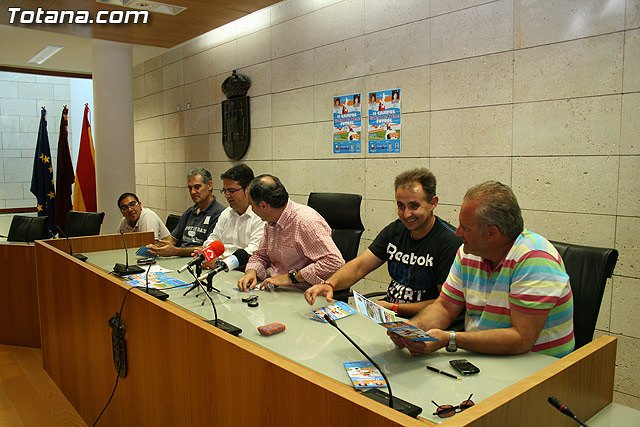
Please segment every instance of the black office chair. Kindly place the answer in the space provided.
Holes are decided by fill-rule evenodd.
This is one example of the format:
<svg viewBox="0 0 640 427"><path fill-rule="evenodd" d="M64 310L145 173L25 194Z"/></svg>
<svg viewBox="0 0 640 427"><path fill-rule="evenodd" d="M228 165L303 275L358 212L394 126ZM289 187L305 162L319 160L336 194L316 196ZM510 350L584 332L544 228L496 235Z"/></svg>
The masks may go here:
<svg viewBox="0 0 640 427"><path fill-rule="evenodd" d="M47 224L48 216L39 216L39 217L15 215L12 220L6 241L15 242L30 242L49 238L49 233Z"/></svg>
<svg viewBox="0 0 640 427"><path fill-rule="evenodd" d="M64 231L67 237L91 236L98 235L105 215L105 212L84 212L71 210L68 213Z"/></svg>
<svg viewBox="0 0 640 427"><path fill-rule="evenodd" d="M618 257L618 251L613 249L584 246L552 241L562 258L569 276L573 294L574 308L574 324L575 348L577 349L592 341L607 279L612 276Z"/></svg>
<svg viewBox="0 0 640 427"><path fill-rule="evenodd" d="M169 232L174 232L173 231L177 225L181 217L180 215L170 214L167 217L165 224Z"/></svg>
<svg viewBox="0 0 640 427"><path fill-rule="evenodd" d="M312 192L309 196L307 204L318 212L327 222L332 230L332 237L340 252L347 263L358 255L359 244L364 231L364 227L361 220L360 211L362 196L356 194L336 193L320 193ZM346 302L351 294L348 288L343 290L339 290L334 293L334 299Z"/></svg>

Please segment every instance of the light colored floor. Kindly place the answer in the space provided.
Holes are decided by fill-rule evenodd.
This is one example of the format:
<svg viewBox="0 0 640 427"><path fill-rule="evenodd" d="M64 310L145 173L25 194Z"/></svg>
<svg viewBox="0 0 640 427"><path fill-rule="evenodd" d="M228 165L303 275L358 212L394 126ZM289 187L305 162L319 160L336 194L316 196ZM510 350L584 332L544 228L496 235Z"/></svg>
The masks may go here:
<svg viewBox="0 0 640 427"><path fill-rule="evenodd" d="M43 369L41 349L0 345L0 427L40 426L86 426L86 424Z"/></svg>

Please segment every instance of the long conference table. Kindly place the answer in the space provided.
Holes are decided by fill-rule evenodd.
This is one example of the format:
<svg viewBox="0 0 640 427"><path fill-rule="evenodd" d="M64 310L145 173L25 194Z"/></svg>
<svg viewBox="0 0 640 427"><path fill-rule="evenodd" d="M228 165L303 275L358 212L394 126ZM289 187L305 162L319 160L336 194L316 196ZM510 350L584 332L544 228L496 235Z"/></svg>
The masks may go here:
<svg viewBox="0 0 640 427"><path fill-rule="evenodd" d="M237 338L205 322L214 317L210 301L197 289L184 296L185 288L168 290L169 300L159 301L109 273L115 262L126 262L121 235L72 238L73 250L89 256L86 264L68 255L68 245L63 239L36 242L36 254L41 337L45 370L89 425L94 421L112 392L116 378L108 319L121 310L126 329L128 376L119 379L116 392L99 425L173 426L228 425L300 426L326 424L400 426L448 425L494 426L499 425L539 426L572 425L571 421L545 402L550 394L565 400L581 419L589 419L612 401L616 346L616 339L605 335L560 360L535 353L515 356L489 356L461 351L451 354L442 351L412 358L406 350L396 349L383 328L359 313L339 320L338 325L377 361L388 376L394 395L424 408L417 420L360 395L352 386L342 362L357 361L365 359L333 326L311 319L311 309L298 290L282 288L252 292L259 295L259 307L251 308L240 300L248 295L235 289L239 272L218 273L212 284L230 298L212 293L219 317L244 330ZM447 361L454 358L467 358L480 368L481 373L456 380L424 369L429 365L452 372ZM431 402L457 405L472 394L475 406L444 420L432 415L436 408ZM135 262L134 250L153 240L152 233L125 234L131 262ZM287 330L280 334L266 337L259 334L256 327L273 322L285 323ZM188 258L160 258L158 265L174 270L183 265ZM173 276L189 282L193 280L187 272ZM323 297L315 305L326 305Z"/></svg>

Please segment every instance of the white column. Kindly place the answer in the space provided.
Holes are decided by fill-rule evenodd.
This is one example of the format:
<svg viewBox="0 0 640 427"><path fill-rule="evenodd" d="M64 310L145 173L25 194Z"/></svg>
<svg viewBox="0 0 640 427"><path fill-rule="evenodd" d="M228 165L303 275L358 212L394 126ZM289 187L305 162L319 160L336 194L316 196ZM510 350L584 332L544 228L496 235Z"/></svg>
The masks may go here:
<svg viewBox="0 0 640 427"><path fill-rule="evenodd" d="M121 217L116 205L117 197L124 192L135 192L135 175L133 107L132 46L128 44L92 39L92 55L94 107L92 127L96 161L97 203L98 211L104 211L106 215L100 232L106 234L115 233Z"/></svg>

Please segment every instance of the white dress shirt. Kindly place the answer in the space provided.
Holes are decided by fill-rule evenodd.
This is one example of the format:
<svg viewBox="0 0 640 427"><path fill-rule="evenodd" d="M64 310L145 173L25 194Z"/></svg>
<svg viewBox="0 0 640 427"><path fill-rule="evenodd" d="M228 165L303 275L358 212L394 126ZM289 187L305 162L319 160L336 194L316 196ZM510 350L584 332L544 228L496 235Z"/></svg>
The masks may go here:
<svg viewBox="0 0 640 427"><path fill-rule="evenodd" d="M238 249L244 249L250 256L257 249L263 236L264 228L264 223L252 210L250 205L244 214L240 215L230 207L227 207L220 215L213 231L203 244L204 248L214 241L219 240L225 245L225 251L222 257L226 257L232 254Z"/></svg>

